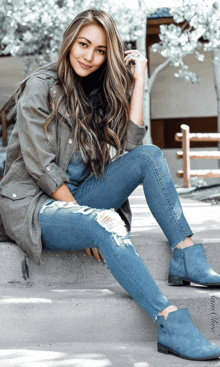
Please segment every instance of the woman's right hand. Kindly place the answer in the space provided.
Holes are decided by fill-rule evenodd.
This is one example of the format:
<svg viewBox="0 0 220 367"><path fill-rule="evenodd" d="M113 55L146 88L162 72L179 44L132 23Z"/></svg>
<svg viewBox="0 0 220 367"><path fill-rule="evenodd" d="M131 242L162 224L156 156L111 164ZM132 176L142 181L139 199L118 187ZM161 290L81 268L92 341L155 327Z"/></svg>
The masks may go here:
<svg viewBox="0 0 220 367"><path fill-rule="evenodd" d="M131 69L135 82L138 81L144 81L147 65L147 59L137 50L127 50L126 52L125 50L125 55L124 62L125 60L125 65L128 65L130 62L131 64Z"/></svg>

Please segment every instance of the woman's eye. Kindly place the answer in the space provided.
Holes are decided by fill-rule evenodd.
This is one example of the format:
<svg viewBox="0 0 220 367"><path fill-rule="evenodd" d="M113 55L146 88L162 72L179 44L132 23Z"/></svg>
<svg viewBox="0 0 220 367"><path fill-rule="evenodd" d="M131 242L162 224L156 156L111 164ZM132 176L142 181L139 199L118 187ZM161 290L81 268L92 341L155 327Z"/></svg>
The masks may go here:
<svg viewBox="0 0 220 367"><path fill-rule="evenodd" d="M87 45L87 44L83 42L79 42L82 47L86 47Z"/></svg>
<svg viewBox="0 0 220 367"><path fill-rule="evenodd" d="M98 53L104 54L106 52L104 50L98 49L98 51L97 49Z"/></svg>

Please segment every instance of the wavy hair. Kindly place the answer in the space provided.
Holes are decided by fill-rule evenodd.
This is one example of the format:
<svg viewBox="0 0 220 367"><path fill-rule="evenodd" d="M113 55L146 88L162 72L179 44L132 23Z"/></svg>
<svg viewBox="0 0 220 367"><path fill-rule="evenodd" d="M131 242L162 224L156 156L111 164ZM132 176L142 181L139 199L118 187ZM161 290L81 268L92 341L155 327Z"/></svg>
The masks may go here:
<svg viewBox="0 0 220 367"><path fill-rule="evenodd" d="M53 117L58 117L58 105L63 100L71 117L75 132L74 145L75 149L80 149L82 156L84 157L85 165L92 170L96 177L101 173L104 174L105 166L114 158L118 156L124 151L126 142L129 118L129 109L130 95L133 85L133 77L129 67L126 67L124 61L124 45L121 40L114 22L108 13L101 10L89 9L78 14L73 20L64 33L57 64L58 80L62 87L63 91L57 106L52 105L52 113L45 125L46 130ZM71 65L69 57L70 50L78 35L83 26L96 24L102 27L106 33L107 41L107 56L105 61L98 70L83 78L81 83L78 82L76 74ZM115 156L111 158L110 153L109 146L113 146L116 151Z"/></svg>

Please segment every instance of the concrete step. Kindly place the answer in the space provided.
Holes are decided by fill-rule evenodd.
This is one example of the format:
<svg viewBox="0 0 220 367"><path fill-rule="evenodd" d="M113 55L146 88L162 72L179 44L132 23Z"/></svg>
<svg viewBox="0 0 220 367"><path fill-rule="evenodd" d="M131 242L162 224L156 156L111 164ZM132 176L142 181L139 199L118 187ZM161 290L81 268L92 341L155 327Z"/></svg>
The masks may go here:
<svg viewBox="0 0 220 367"><path fill-rule="evenodd" d="M113 285L105 289L97 288L75 288L66 286L58 287L45 287L11 286L0 288L1 294L0 304L1 312L1 334L0 338L1 348L19 348L26 347L27 342L37 345L60 343L85 343L89 341L96 342L117 343L138 343L150 341L156 341L157 325L133 299L119 286ZM159 286L162 291L178 308L187 307L195 324L208 339L215 340L220 344L220 290L206 288L197 286L183 287L168 286L166 282L159 281Z"/></svg>
<svg viewBox="0 0 220 367"><path fill-rule="evenodd" d="M97 262L95 259L90 259L83 251L65 252L58 251L48 252L44 252L42 256L42 265L38 266L27 259L29 271L29 278L23 279L22 266L24 256L21 250L16 245L8 243L0 243L0 257L5 260L0 263L0 284L15 283L13 284L26 283L33 285L44 284L71 284L74 286L86 285L90 286L97 284L103 287L116 282L106 265L107 264ZM157 244L153 246L142 245L145 240L145 235L136 237L133 237L133 243L151 274L157 280L167 280L168 276L168 269L172 254L167 243ZM214 270L220 273L220 247L218 243L213 243L209 244L204 244L204 248L210 263Z"/></svg>
<svg viewBox="0 0 220 367"><path fill-rule="evenodd" d="M99 263L94 259L90 259L83 251L67 252L55 252L44 252L42 256L42 264L40 267L27 260L30 273L29 283L34 284L57 284L68 283L74 285L86 285L92 287L94 283L104 287L115 282L111 274L104 263ZM133 243L153 277L157 280L167 280L169 263L172 256L168 243L158 224L153 217L145 201L141 185L130 197L131 206L133 215L131 237ZM219 217L220 219L219 207L205 203L184 198L181 200L184 211L194 233L194 243L203 243L208 259L215 271L220 272L220 226ZM16 245L9 243L0 243L0 257L5 260L0 263L0 284L15 283L25 283L26 281L22 278L21 263L25 257L22 252Z"/></svg>
<svg viewBox="0 0 220 367"><path fill-rule="evenodd" d="M76 367L162 367L198 367L202 366L206 367L211 366L215 367L219 366L218 360L202 362L194 361L190 361L176 357L170 354L166 355L157 352L157 346L156 342L140 342L136 343L118 342L109 343L103 342L90 342L81 343L79 342L69 343L50 343L26 344L24 348L20 348L0 349L0 363L1 367L61 367L67 366Z"/></svg>

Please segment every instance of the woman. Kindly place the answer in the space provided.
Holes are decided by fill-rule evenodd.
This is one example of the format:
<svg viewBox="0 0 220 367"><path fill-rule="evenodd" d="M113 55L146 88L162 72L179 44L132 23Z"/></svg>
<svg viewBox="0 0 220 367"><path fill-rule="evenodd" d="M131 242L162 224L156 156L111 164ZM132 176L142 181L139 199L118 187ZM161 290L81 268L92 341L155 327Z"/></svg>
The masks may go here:
<svg viewBox="0 0 220 367"><path fill-rule="evenodd" d="M115 278L159 325L158 338L158 350L163 353L170 352L184 358L201 360L217 358L220 354L220 348L208 342L195 327L186 309L179 310L162 294L131 243L129 236L130 213L127 198L138 185L142 182L147 202L152 212L168 239L174 254L170 267L170 281L178 284L194 282L207 285L220 284L220 276L210 270L201 245L194 245L191 239L192 233L183 214L179 199L160 150L153 145L145 146L141 145L145 132L143 124L143 104L144 82L147 60L137 51L125 51L113 21L105 11L87 10L76 17L65 32L57 64L39 69L21 84L18 92L17 119L8 147L5 173L1 185L0 207L2 220L5 231L35 263L40 263L42 243L47 250L76 250L85 249L89 255L104 260Z"/></svg>

